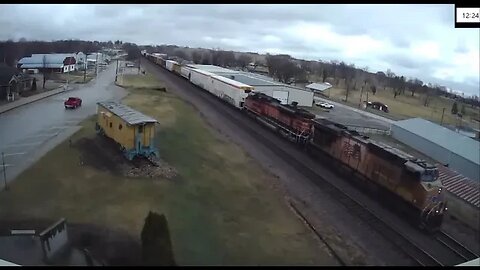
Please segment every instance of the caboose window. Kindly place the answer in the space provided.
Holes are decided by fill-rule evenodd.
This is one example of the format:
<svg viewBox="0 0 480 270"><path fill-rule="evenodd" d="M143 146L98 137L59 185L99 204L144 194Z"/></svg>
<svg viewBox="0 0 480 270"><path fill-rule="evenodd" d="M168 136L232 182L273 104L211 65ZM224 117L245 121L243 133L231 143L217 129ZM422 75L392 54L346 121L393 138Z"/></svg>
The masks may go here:
<svg viewBox="0 0 480 270"><path fill-rule="evenodd" d="M120 123L118 128L119 128L120 131L122 129L122 125Z"/></svg>
<svg viewBox="0 0 480 270"><path fill-rule="evenodd" d="M110 122L109 125L110 128L112 128L112 122Z"/></svg>

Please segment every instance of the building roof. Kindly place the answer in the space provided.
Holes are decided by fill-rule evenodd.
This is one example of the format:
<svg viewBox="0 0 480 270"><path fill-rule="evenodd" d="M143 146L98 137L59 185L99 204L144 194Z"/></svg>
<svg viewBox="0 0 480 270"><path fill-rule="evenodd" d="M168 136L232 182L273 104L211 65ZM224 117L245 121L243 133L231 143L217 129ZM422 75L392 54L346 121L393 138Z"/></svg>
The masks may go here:
<svg viewBox="0 0 480 270"><path fill-rule="evenodd" d="M62 63L52 63L43 65L43 63L30 63L26 64L21 64L20 68L27 69L44 68L63 68L64 66L64 64Z"/></svg>
<svg viewBox="0 0 480 270"><path fill-rule="evenodd" d="M0 259L0 266L21 266L4 260Z"/></svg>
<svg viewBox="0 0 480 270"><path fill-rule="evenodd" d="M328 89L332 87L332 85L331 84L326 82L327 83L313 83L306 86L305 86L306 88L315 90L319 91L323 91Z"/></svg>
<svg viewBox="0 0 480 270"><path fill-rule="evenodd" d="M479 266L480 264L480 258L477 258L472 260L456 265L457 266Z"/></svg>
<svg viewBox="0 0 480 270"><path fill-rule="evenodd" d="M159 121L151 117L145 115L123 104L115 102L109 101L104 102L98 102L97 104L105 108L114 114L118 116L130 125L134 125L144 123L155 123Z"/></svg>
<svg viewBox="0 0 480 270"><path fill-rule="evenodd" d="M393 125L404 129L431 142L441 146L446 149L475 163L480 165L480 155L479 151L480 147L480 142L441 126L421 118L414 118L395 122Z"/></svg>
<svg viewBox="0 0 480 270"><path fill-rule="evenodd" d="M18 64L22 68L40 68L44 67L49 68L61 68L64 66L64 62L67 57L75 57L75 54L32 54L32 57L25 57L19 60ZM45 59L45 64L43 63Z"/></svg>
<svg viewBox="0 0 480 270"><path fill-rule="evenodd" d="M191 67L205 71L212 72L212 73L223 72L231 73L236 71L213 65L206 65L194 64L190 64L187 66Z"/></svg>
<svg viewBox="0 0 480 270"><path fill-rule="evenodd" d="M214 78L218 80L233 86L238 88L245 89L253 89L253 87L247 84L240 82L239 81L230 79L222 76L216 75L212 75L212 78Z"/></svg>
<svg viewBox="0 0 480 270"><path fill-rule="evenodd" d="M439 178L442 182L446 190L457 197L478 208L480 208L480 185L479 183L468 178L451 169L437 163L437 167L439 172Z"/></svg>
<svg viewBox="0 0 480 270"><path fill-rule="evenodd" d="M225 68L212 65L187 65L187 67L191 67L194 70L206 72L224 77L228 79L241 83L248 86L253 86L254 88L258 86L286 87L298 90L305 91L309 90L289 85L274 81L272 78L258 74L247 72L231 70Z"/></svg>
<svg viewBox="0 0 480 270"><path fill-rule="evenodd" d="M1 258L10 262L25 265L45 265L43 258L43 254L39 237L34 237L27 235L26 236L20 235L15 236L4 236L0 237L0 254Z"/></svg>

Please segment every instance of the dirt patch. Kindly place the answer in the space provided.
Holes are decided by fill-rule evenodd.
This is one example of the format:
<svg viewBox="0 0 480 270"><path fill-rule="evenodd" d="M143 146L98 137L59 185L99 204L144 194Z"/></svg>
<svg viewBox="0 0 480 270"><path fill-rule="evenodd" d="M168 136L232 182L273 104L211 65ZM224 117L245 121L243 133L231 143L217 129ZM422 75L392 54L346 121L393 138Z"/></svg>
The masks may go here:
<svg viewBox="0 0 480 270"><path fill-rule="evenodd" d="M122 155L116 144L111 140L102 136L96 136L92 138L82 138L72 144L72 146L80 150L80 165L84 166L84 165L93 167L99 170L106 170L116 175L121 175L121 167L120 165L126 161Z"/></svg>
<svg viewBox="0 0 480 270"><path fill-rule="evenodd" d="M103 136L98 135L92 138L82 138L72 144L72 146L78 149L81 153L79 163L83 166L89 166L99 170L108 171L112 174L131 178L174 179L178 174L175 168L171 166L166 162L160 159L156 159L153 163L145 158L140 157L136 157L131 161L127 160L120 151L118 145L112 140Z"/></svg>
<svg viewBox="0 0 480 270"><path fill-rule="evenodd" d="M155 178L160 177L164 178L171 179L175 178L178 174L175 168L169 165L163 160L156 160L154 165L149 161L145 159L141 158L135 158L132 162L134 166L133 168L130 166L124 166L124 172L123 174L127 177L142 177Z"/></svg>

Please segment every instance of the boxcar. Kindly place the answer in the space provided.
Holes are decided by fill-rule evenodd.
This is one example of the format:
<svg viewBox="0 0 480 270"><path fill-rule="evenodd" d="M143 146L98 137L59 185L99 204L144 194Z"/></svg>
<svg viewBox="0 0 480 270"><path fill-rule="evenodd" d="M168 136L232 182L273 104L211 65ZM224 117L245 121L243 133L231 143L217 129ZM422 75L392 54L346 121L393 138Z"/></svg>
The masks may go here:
<svg viewBox="0 0 480 270"><path fill-rule="evenodd" d="M126 157L127 159L131 160L136 156L142 156L149 157L152 155L158 156L158 152L154 144L155 128L157 120L143 114L123 104L107 101L109 102L98 102L97 119L96 128L97 132L106 136L114 140Z"/></svg>

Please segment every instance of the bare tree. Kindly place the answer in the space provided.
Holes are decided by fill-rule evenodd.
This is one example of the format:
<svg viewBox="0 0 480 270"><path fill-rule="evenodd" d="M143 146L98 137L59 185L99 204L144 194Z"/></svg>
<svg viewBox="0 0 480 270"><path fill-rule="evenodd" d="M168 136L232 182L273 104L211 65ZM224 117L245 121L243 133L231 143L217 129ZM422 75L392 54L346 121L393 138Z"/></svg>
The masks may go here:
<svg viewBox="0 0 480 270"><path fill-rule="evenodd" d="M413 97L415 93L418 89L422 87L423 83L422 81L417 78L413 78L408 81L409 85L409 88L411 92L411 96Z"/></svg>
<svg viewBox="0 0 480 270"><path fill-rule="evenodd" d="M423 87L422 85L422 90L423 90L425 94L424 101L423 105L426 107L428 107L431 97L432 93L432 89L429 87L425 85Z"/></svg>
<svg viewBox="0 0 480 270"><path fill-rule="evenodd" d="M200 64L202 60L202 56L201 53L197 52L199 51L194 51L192 54L192 61L196 64Z"/></svg>
<svg viewBox="0 0 480 270"><path fill-rule="evenodd" d="M252 59L249 55L242 53L242 55L241 53L237 59L237 65L243 69L245 69L252 60Z"/></svg>

